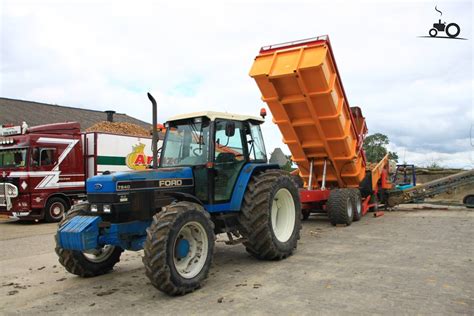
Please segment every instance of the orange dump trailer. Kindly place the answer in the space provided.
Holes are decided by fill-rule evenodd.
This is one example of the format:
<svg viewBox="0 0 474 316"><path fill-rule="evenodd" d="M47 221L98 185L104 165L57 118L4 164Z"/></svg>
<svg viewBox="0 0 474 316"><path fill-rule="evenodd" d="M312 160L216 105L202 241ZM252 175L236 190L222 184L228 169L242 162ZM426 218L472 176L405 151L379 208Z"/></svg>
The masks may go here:
<svg viewBox="0 0 474 316"><path fill-rule="evenodd" d="M365 120L359 107L350 107L341 80L328 36L324 36L311 39L262 47L251 68L250 75L256 82L262 94L262 99L268 106L273 116L273 121L279 128L283 137L283 141L288 147L292 155L292 159L298 166L299 173L305 184L300 193L306 216L311 210L327 211L333 224L350 224L353 220L357 220L369 209L371 199L373 207L376 203L375 197L381 187L389 188L388 177L388 158L383 159L373 170L367 171L364 151L362 147L367 130Z"/></svg>

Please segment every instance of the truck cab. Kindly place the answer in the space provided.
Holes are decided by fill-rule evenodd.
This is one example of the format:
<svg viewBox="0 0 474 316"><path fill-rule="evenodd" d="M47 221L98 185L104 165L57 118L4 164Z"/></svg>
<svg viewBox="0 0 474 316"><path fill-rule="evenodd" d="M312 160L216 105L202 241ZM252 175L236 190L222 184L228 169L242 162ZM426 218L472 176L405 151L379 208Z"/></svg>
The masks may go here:
<svg viewBox="0 0 474 316"><path fill-rule="evenodd" d="M81 140L80 127L78 123L60 123L28 128L18 126L2 127L0 137L0 216L21 219L45 219L52 222L60 220L65 212L75 200L85 198L84 189L85 179Z"/></svg>

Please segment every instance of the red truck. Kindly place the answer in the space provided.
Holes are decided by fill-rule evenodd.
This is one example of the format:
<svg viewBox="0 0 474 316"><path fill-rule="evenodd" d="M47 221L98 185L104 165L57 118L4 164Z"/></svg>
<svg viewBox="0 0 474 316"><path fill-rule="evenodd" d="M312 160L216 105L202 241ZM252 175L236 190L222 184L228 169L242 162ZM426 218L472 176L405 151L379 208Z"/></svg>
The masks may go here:
<svg viewBox="0 0 474 316"><path fill-rule="evenodd" d="M28 128L25 122L22 126L0 126L0 218L15 218L25 220L39 220L44 219L49 222L59 221L70 206L85 199L85 180L89 177L105 172L113 172L133 169L138 170L147 168L151 162L151 138L98 132L81 132L80 124L75 122L67 122L37 126Z"/></svg>

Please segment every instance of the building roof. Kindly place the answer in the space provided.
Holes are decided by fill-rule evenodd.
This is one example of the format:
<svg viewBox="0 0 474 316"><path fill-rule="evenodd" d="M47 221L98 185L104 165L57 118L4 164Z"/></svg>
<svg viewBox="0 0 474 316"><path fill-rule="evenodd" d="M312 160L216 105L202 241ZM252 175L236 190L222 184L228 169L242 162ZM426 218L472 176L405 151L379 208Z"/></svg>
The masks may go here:
<svg viewBox="0 0 474 316"><path fill-rule="evenodd" d="M4 98L0 97L0 124L8 124L21 125L24 120L30 126L34 126L53 123L70 122L79 122L82 130L84 130L99 122L107 120L107 114L101 111L77 108L66 106L55 105L36 102ZM151 124L121 113L115 113L113 117L114 122L125 122L135 124L147 129L151 129Z"/></svg>
<svg viewBox="0 0 474 316"><path fill-rule="evenodd" d="M272 163L277 164L282 167L283 166L284 166L288 163L289 159L287 157L280 148L275 148L275 149L271 154L271 156L269 162Z"/></svg>
<svg viewBox="0 0 474 316"><path fill-rule="evenodd" d="M168 119L168 121L175 121L179 120L205 116L213 121L218 118L224 119L235 120L239 121L252 120L260 122L264 122L265 121L261 118L253 116L245 115L234 114L222 112L206 111L202 111L200 112L196 112L184 114L176 115Z"/></svg>

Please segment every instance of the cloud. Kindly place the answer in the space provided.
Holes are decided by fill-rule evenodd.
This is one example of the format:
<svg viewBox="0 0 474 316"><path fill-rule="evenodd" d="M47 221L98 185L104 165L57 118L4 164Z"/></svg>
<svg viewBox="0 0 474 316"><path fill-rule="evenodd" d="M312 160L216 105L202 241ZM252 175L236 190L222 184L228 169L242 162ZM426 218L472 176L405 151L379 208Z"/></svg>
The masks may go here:
<svg viewBox="0 0 474 316"><path fill-rule="evenodd" d="M434 157L440 157L446 166L472 166L472 148L469 142L469 130L473 120L472 93L474 86L472 72L472 2L437 2L447 22L456 22L462 27L461 33L468 41L421 38L439 17L431 2L419 1L402 2L348 1L232 1L228 2L144 1L133 3L122 1L13 1L2 1L0 92L2 96L102 110L112 109L149 121L151 109L145 93L150 90L159 102L159 121L179 113L209 109L257 115L263 105L257 87L247 73L260 46L324 34L330 35L336 59L350 104L362 106L371 132L387 133L395 148L403 148L407 158L419 159L427 151ZM263 128L268 152L279 146L287 153L277 128L272 124L270 114Z"/></svg>

